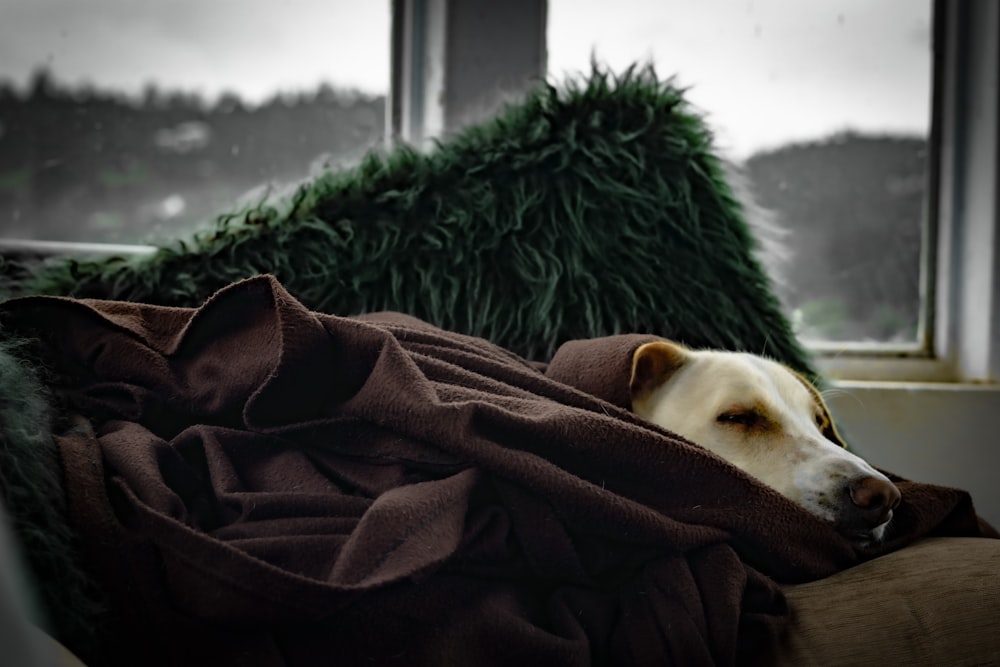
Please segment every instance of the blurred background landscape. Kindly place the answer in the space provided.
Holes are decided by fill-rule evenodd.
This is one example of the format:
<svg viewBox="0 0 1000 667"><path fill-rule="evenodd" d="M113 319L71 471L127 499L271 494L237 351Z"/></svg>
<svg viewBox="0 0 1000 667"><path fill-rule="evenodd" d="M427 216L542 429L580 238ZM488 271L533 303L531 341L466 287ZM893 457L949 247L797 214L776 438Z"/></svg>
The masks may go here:
<svg viewBox="0 0 1000 667"><path fill-rule="evenodd" d="M326 165L333 167L351 162L383 141L385 97L321 85L309 92L278 94L251 105L235 94L223 94L210 103L196 93L147 86L138 96L93 87L61 85L47 69L39 69L24 90L0 83L0 236L8 238L127 243L152 243L187 235L216 215L267 196L270 188L302 179Z"/></svg>

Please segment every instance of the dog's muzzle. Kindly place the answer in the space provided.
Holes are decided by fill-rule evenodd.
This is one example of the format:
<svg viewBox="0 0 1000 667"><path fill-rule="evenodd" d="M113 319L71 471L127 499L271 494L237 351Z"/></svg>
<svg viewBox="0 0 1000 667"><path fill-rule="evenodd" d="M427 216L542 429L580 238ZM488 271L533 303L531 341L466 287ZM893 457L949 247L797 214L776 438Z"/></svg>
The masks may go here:
<svg viewBox="0 0 1000 667"><path fill-rule="evenodd" d="M844 487L837 524L840 531L846 534L861 537L867 535L875 537L882 532L878 529L888 523L901 500L901 493L894 484L882 476L860 475L849 480Z"/></svg>

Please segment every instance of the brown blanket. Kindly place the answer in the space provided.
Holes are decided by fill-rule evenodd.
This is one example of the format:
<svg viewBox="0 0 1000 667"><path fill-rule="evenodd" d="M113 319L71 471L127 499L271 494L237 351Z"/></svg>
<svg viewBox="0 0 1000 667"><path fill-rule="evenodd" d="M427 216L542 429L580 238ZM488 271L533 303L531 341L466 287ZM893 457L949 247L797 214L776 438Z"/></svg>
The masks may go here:
<svg viewBox="0 0 1000 667"><path fill-rule="evenodd" d="M389 314L344 318L308 312L271 277L259 277L225 288L198 310L40 297L15 300L0 307L7 328L41 337L51 369L64 377L62 393L84 418L59 438L74 525L81 534L89 566L109 593L115 615L110 626L112 662L124 665L509 665L691 665L749 663L781 629L787 611L776 582L798 582L823 577L876 554L857 552L828 526L707 452L637 419L625 409L629 357L646 336L624 336L569 343L542 369L480 339L449 333L405 316ZM967 493L902 481L903 498L892 537L878 552L890 550L928 534L981 534Z"/></svg>

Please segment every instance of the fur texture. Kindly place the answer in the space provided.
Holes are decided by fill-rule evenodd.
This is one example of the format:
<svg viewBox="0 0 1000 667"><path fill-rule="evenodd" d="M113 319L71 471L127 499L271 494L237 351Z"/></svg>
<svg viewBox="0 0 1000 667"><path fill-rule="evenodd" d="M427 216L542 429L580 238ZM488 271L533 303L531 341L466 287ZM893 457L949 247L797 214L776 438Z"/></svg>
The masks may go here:
<svg viewBox="0 0 1000 667"><path fill-rule="evenodd" d="M52 436L54 419L51 399L25 341L8 339L0 342L0 497L30 571L25 589L35 589L39 595L28 604L37 611L34 620L82 655L89 655L94 645L95 624L101 604L78 560L74 537L66 516L66 502L57 450Z"/></svg>
<svg viewBox="0 0 1000 667"><path fill-rule="evenodd" d="M480 336L532 359L546 359L563 341L626 332L654 333L692 346L763 352L811 376L810 361L796 340L756 254L757 244L705 124L671 80L661 81L651 68L631 69L616 77L595 66L589 79L540 88L492 120L467 129L425 154L403 146L385 155L369 154L356 168L319 175L282 203L267 203L221 218L212 230L162 248L150 258L65 261L40 269L19 284L18 291L195 306L225 284L260 273L272 273L311 309L344 315L388 309L406 312L449 330Z"/></svg>

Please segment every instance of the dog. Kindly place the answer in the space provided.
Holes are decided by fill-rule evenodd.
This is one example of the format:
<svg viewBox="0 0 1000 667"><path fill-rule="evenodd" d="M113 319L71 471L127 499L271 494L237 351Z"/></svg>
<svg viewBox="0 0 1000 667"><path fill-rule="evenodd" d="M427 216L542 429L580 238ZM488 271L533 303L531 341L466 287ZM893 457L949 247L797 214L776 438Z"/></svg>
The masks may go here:
<svg viewBox="0 0 1000 667"><path fill-rule="evenodd" d="M801 375L780 363L749 353L691 349L670 341L655 341L640 346L634 353L629 387L633 412L643 419L672 432L716 454L824 520L832 522L838 531L862 547L881 541L901 498L899 490L887 477L847 450L819 391Z"/></svg>

